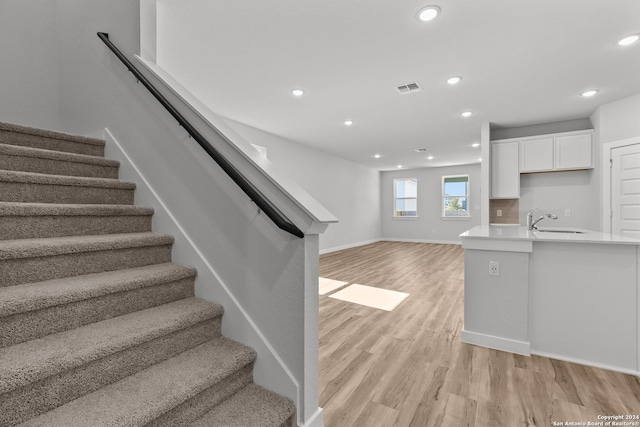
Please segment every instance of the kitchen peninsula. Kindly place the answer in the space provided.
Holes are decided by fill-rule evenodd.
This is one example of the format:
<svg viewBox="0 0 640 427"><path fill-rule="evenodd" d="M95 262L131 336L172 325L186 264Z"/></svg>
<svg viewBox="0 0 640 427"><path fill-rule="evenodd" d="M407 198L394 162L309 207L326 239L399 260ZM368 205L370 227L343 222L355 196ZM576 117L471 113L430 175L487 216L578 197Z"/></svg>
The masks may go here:
<svg viewBox="0 0 640 427"><path fill-rule="evenodd" d="M460 235L465 253L465 296L463 342L526 355L534 354L636 375L640 375L640 277L640 241L614 235L579 229L543 229L531 231L521 226L478 226Z"/></svg>

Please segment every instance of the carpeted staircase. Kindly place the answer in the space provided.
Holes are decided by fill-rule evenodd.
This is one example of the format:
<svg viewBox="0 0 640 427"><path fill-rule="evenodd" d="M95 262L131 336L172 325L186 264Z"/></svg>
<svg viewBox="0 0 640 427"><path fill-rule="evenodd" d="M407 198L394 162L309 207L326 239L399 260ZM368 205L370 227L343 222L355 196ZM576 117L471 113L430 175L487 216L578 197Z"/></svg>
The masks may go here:
<svg viewBox="0 0 640 427"><path fill-rule="evenodd" d="M195 269L171 263L172 237L151 232L152 209L133 205L135 184L118 180L118 162L104 158L104 141L0 123L0 426L168 426L289 427L295 424L293 402L253 384L252 368L256 354L252 349L223 337L220 329L223 307L194 297Z"/></svg>

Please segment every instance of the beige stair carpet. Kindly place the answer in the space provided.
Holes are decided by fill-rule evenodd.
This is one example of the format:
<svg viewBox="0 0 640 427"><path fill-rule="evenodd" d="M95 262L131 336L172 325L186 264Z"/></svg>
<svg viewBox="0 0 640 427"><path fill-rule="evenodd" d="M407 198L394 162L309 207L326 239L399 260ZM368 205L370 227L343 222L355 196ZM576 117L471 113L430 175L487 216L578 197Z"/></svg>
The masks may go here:
<svg viewBox="0 0 640 427"><path fill-rule="evenodd" d="M194 297L195 269L170 262L173 237L151 231L152 208L134 206L135 183L118 181L119 162L104 158L104 141L0 122L0 426L190 426L294 427L295 407L290 400L253 384L252 368L256 357L254 350L221 336L222 306Z"/></svg>

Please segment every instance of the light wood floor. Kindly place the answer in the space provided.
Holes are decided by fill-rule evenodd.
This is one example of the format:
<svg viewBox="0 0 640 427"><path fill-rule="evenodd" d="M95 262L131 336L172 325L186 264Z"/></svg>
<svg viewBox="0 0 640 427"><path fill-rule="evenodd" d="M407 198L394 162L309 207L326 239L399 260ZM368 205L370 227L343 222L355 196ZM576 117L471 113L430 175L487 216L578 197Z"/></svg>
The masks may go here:
<svg viewBox="0 0 640 427"><path fill-rule="evenodd" d="M463 254L461 246L394 242L381 242L324 255L320 259L320 276L411 293L392 313L320 296L320 406L324 408L325 427L460 426L551 426L553 421L598 421L597 415L640 414L640 380L636 377L535 356L526 357L460 343L463 320Z"/></svg>

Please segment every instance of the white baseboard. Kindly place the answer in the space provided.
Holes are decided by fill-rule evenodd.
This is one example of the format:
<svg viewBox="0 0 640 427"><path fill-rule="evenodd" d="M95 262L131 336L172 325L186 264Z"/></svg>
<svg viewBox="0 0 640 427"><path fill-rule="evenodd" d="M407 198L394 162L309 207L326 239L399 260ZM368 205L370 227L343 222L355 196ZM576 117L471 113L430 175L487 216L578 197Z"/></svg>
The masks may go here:
<svg viewBox="0 0 640 427"><path fill-rule="evenodd" d="M381 238L380 241L406 242L411 243L421 243L442 244L446 244L461 245L461 240L441 240L419 239L393 238Z"/></svg>
<svg viewBox="0 0 640 427"><path fill-rule="evenodd" d="M531 354L552 359L554 359L568 362L593 367L636 376L640 376L640 371L629 369L619 367L595 362L591 361L574 358L556 354L550 353L540 352L535 350L531 350Z"/></svg>
<svg viewBox="0 0 640 427"><path fill-rule="evenodd" d="M640 371L595 362L556 354L537 351L531 348L530 342L519 341L473 332L463 330L461 333L461 341L465 343L486 347L498 350L510 352L527 356L534 355L568 362L622 373L636 376L640 376Z"/></svg>
<svg viewBox="0 0 640 427"><path fill-rule="evenodd" d="M415 239L393 238L378 238L365 241L334 247L320 250L320 255L366 245L383 241L401 242L418 243L445 244L460 245L463 243L459 240L452 241L448 240L437 240Z"/></svg>
<svg viewBox="0 0 640 427"><path fill-rule="evenodd" d="M324 249L323 249L319 251L320 255L338 251L347 249L361 246L378 242L382 240L383 239L378 238L377 239L373 239L349 244L330 248Z"/></svg>
<svg viewBox="0 0 640 427"><path fill-rule="evenodd" d="M323 416L323 408L319 407L317 411L302 425L300 426L305 427L324 427Z"/></svg>
<svg viewBox="0 0 640 427"><path fill-rule="evenodd" d="M528 342L514 340L468 331L463 330L461 334L461 341L465 343L486 347L494 349L518 354L528 356L530 355L530 343Z"/></svg>

